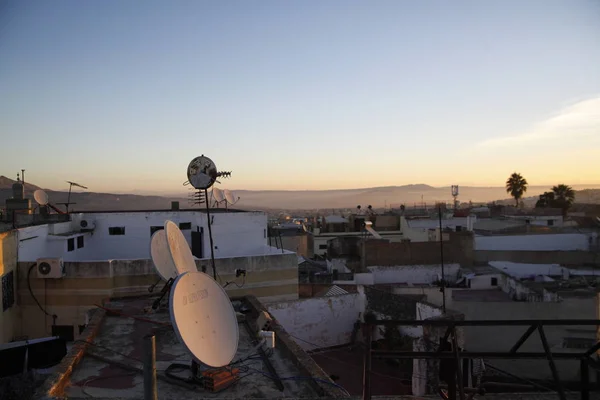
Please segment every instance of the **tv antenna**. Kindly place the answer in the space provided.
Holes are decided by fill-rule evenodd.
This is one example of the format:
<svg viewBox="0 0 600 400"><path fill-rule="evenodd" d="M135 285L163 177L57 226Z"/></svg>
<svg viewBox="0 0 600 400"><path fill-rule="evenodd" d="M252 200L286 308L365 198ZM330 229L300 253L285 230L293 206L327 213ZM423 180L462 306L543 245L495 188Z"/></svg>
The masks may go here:
<svg viewBox="0 0 600 400"><path fill-rule="evenodd" d="M59 204L64 205L66 209L66 213L69 213L69 206L72 204L77 204L75 203L71 203L70 200L72 189L73 186L82 188L83 189L88 189L87 187L82 185L75 182L69 181L65 181L70 184L69 189L67 202L63 203L56 203Z"/></svg>
<svg viewBox="0 0 600 400"><path fill-rule="evenodd" d="M171 291L169 300L170 316L177 337L193 357L192 366L193 374L198 368L193 363L203 364L216 369L230 364L237 352L239 340L239 329L234 308L225 290L207 274L197 271L184 273L176 278Z"/></svg>
<svg viewBox="0 0 600 400"><path fill-rule="evenodd" d="M210 215L210 205L208 199L208 190L216 182L221 183L216 179L220 177L227 178L231 177L231 172L218 172L216 165L211 159L203 155L193 159L189 164L187 170L187 175L188 179L183 185L191 184L198 192L197 196L199 203L203 200L204 204L206 205L207 221L209 236L211 255L211 261L213 272L213 277L216 281L216 275L213 238L212 233L212 223Z"/></svg>
<svg viewBox="0 0 600 400"><path fill-rule="evenodd" d="M47 208L49 207L50 208L59 214L66 214L53 205L49 203L49 197L47 193L43 190L41 189L37 189L39 190L34 191L34 200L38 203L40 211L40 213L47 213Z"/></svg>
<svg viewBox="0 0 600 400"><path fill-rule="evenodd" d="M451 188L451 193L454 200L453 205L454 203L454 209L456 210L458 207L458 202L457 198L459 194L459 186L457 185L452 185Z"/></svg>

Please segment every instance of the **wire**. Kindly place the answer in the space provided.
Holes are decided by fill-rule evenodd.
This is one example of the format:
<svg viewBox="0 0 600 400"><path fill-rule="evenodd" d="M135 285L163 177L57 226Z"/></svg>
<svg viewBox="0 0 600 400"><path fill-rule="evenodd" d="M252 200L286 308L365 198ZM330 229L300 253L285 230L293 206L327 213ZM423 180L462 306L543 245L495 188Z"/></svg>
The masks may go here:
<svg viewBox="0 0 600 400"><path fill-rule="evenodd" d="M31 287L31 272L37 265L37 263L33 263L30 267L27 274L27 283L29 292L35 302L43 313L47 316L49 316L53 318L53 324L55 324L56 320L59 317L55 314L49 314L42 306L34 294Z"/></svg>

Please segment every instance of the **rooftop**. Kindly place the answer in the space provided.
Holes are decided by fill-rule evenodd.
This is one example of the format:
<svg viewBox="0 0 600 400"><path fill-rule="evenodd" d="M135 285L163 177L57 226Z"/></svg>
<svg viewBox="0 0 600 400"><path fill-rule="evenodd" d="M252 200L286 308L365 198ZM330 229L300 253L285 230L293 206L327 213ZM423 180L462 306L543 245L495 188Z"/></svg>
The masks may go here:
<svg viewBox="0 0 600 400"><path fill-rule="evenodd" d="M469 289L465 290L452 290L452 299L455 301L467 301L490 302L509 302L513 301L510 296L506 293L499 289Z"/></svg>
<svg viewBox="0 0 600 400"><path fill-rule="evenodd" d="M92 344L88 345L83 341L76 342L59 367L56 375L50 378L43 391L49 391L55 396L66 396L70 399L96 398L113 399L138 399L144 396L142 353L144 335L154 334L156 339L156 358L158 395L161 400L197 398L245 398L330 397L340 397L344 395L302 350L291 345L285 333L275 328L277 341L275 348L267 351L269 360L277 374L282 379L283 391L279 390L266 364L255 351L254 328L247 329L245 319L251 327L255 322L256 304L261 305L254 298L233 300L237 312L240 336L238 350L234 360L251 357L234 365L240 369L239 378L234 384L219 392L210 392L197 385L173 379L164 373L174 363L191 365L191 355L179 341L173 331L167 309L151 310L152 299L147 296L127 299L112 300L104 306L107 310L97 310L82 337ZM182 377L190 376L190 370L180 369L171 371L175 376ZM303 357L312 361L307 364ZM312 369L315 374L306 373Z"/></svg>

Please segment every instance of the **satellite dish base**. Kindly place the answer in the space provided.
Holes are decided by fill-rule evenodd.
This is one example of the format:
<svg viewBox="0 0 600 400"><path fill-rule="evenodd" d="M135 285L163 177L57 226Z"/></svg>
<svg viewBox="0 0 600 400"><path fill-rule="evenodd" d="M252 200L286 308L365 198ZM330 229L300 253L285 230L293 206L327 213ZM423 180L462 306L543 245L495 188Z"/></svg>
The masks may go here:
<svg viewBox="0 0 600 400"><path fill-rule="evenodd" d="M192 360L190 364L177 363L173 363L168 366L165 371L165 375L170 378L183 382L189 385L194 384L204 387L203 372L211 369L210 367ZM181 376L181 371L189 370L190 372L188 376ZM173 370L178 371L175 374Z"/></svg>
<svg viewBox="0 0 600 400"><path fill-rule="evenodd" d="M169 293L174 280L173 278L170 278L166 283L162 289L160 293L160 295L153 303L152 308L153 310L157 310L160 306L160 304L167 293Z"/></svg>

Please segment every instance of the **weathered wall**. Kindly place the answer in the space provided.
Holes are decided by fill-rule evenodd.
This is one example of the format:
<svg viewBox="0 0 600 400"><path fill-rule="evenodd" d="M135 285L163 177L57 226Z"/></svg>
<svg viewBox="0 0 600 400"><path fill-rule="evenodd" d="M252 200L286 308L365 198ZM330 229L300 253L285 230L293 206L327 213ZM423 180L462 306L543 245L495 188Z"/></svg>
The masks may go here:
<svg viewBox="0 0 600 400"><path fill-rule="evenodd" d="M437 281L442 272L441 265L407 265L386 267L378 266L367 267L373 276L373 284L406 283L415 284L430 283ZM444 267L444 274L447 280L457 279L460 268L460 264L446 264Z"/></svg>
<svg viewBox="0 0 600 400"><path fill-rule="evenodd" d="M486 263L492 261L507 261L524 263L543 264L547 264L556 263L566 265L595 264L600 266L600 253L584 251L524 251L502 250L475 250L475 261L479 263Z"/></svg>
<svg viewBox="0 0 600 400"><path fill-rule="evenodd" d="M403 265L436 264L440 262L440 242L404 242L388 243L381 241L369 240L365 242L365 254L366 266L386 266ZM470 232L457 232L449 234L449 240L443 241L444 261L448 263L458 263L465 266L472 265L474 260L473 247L473 234Z"/></svg>
<svg viewBox="0 0 600 400"><path fill-rule="evenodd" d="M272 237L270 240L271 246L278 247L290 251L294 252L301 256L308 258L312 258L314 254L314 247L313 242L312 235L304 234L298 234L300 235L291 236L287 235L280 238L278 237Z"/></svg>
<svg viewBox="0 0 600 400"><path fill-rule="evenodd" d="M0 233L0 276L2 284L0 284L0 299L2 299L2 304L0 304L0 344L13 340L15 337L20 335L20 310L17 301L17 275L16 271L17 261L18 235L16 231L11 231ZM11 283L12 285L12 297L8 296ZM9 306L10 302L14 303Z"/></svg>
<svg viewBox="0 0 600 400"><path fill-rule="evenodd" d="M59 279L38 279L35 267L32 271L30 280L32 292L50 316L46 315L36 304L27 287L27 273L32 263L19 263L18 295L23 317L20 326L23 335L33 338L48 336L51 332L52 319L50 315L57 314L57 325L73 325L77 334L79 325L86 324L86 312L96 304L102 304L103 300L113 297L148 294L148 287L158 279L151 260L117 260L93 262L65 262L66 277ZM248 295L253 295L266 301L282 299L286 300L298 298L298 274L295 254L276 254L271 256L243 257L224 259L215 259L220 282L237 282L227 285L226 290L232 297ZM200 271L203 265L208 266L206 273L212 274L209 260L197 260L197 266ZM242 277L235 279L235 268L241 268L247 271L245 282ZM162 282L155 290L157 294L162 286ZM149 298L149 307L152 302Z"/></svg>
<svg viewBox="0 0 600 400"><path fill-rule="evenodd" d="M489 250L532 251L587 251L589 248L589 236L586 234L575 233L571 234L524 235L494 236L475 236L475 250Z"/></svg>
<svg viewBox="0 0 600 400"><path fill-rule="evenodd" d="M354 323L359 319L359 315L364 311L364 302L359 294L348 294L344 295L306 299L289 302L274 303L267 306L268 310L303 349L307 350L342 345L350 343Z"/></svg>

